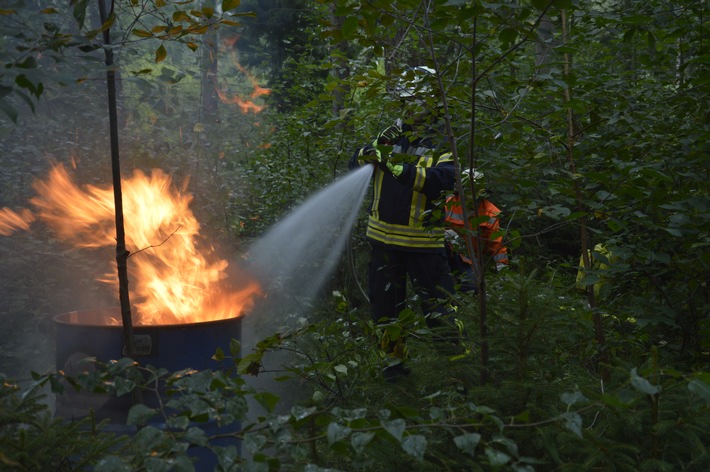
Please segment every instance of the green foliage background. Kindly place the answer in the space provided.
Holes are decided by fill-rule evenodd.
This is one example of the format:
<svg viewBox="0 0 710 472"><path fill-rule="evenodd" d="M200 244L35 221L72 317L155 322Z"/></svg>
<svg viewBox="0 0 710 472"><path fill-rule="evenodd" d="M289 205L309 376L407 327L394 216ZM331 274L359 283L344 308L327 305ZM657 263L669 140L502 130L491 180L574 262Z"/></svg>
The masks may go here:
<svg viewBox="0 0 710 472"><path fill-rule="evenodd" d="M459 0L311 1L221 1L222 10L204 2L117 2L112 31L118 55L123 170L163 168L195 195L194 209L204 227L205 237L234 255L318 189L346 172L349 155L392 121L399 111L386 91L407 66L428 65L438 72L428 107L446 106L449 122L447 134L460 166L484 170L490 197L501 209L513 263L505 274L487 273L486 300L460 294L460 314L474 343L474 356L452 363L431 348L415 299L389 331L409 334L412 376L392 386L379 378L384 361L375 348L378 328L372 325L360 286L365 282L367 255L362 219L356 224L347 253L311 313L308 326L294 333L275 333L250 352L215 353L225 370L170 373L124 360L73 380L53 371L52 315L114 300L93 282L111 253L70 251L42 227L0 239L0 315L5 331L1 348L0 464L15 470L79 470L90 462L99 470L191 470L188 447L207 445L208 420L239 426L236 445L211 447L222 470L707 470L710 420L709 315L710 233L707 4L703 2L538 0L494 3ZM51 162L75 163L78 181L102 185L110 180L106 104L98 12L90 2L16 2L0 8L2 31L0 206L19 209L32 195L32 179L43 177ZM134 407L128 421L142 432L126 438L100 434L99 424L54 421L40 393L76 385L88 390L121 394L153 388L157 378L175 388L169 400L179 413ZM296 405L243 381L263 369L264 355L281 349L294 355L280 373L302 392ZM221 101L215 112L207 107L212 89L247 98L252 89L249 76L271 90L257 115ZM591 300L575 288L583 239L589 249L602 242L614 257L595 252L590 257L609 266L604 272L588 266L582 281L590 286L604 279L604 289ZM211 53L219 57L217 77L209 76L202 60ZM266 413L255 418L246 407L257 403ZM483 341L490 351L485 362L479 354ZM157 431L154 418L173 427Z"/></svg>

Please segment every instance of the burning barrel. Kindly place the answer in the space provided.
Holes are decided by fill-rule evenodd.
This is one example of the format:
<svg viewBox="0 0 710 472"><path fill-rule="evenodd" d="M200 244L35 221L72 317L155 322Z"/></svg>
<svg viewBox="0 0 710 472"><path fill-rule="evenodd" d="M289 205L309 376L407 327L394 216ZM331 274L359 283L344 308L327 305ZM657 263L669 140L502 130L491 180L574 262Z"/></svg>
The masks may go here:
<svg viewBox="0 0 710 472"><path fill-rule="evenodd" d="M164 368L171 372L189 368L200 370L221 368L221 363L211 359L218 347L228 353L231 339L241 339L241 317L223 320L169 325L134 325L135 359L143 365L150 365L157 368ZM56 368L71 376L92 368L92 363L86 360L92 358L105 362L126 357L120 309L97 309L63 313L54 318L56 326ZM128 411L132 405L132 396L114 397L75 390L69 386L56 400L56 416L69 419L87 416L92 408L96 418L125 423ZM152 407L155 399L146 398L145 403Z"/></svg>

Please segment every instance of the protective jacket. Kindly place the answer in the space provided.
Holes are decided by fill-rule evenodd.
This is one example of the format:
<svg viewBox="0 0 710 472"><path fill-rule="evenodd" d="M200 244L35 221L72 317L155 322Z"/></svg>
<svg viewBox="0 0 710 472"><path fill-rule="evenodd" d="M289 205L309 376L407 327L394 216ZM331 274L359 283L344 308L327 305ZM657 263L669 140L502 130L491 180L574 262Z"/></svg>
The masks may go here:
<svg viewBox="0 0 710 472"><path fill-rule="evenodd" d="M436 157L429 139L418 139L410 142L406 134L408 130L404 124L404 133L397 138L393 144L390 160L403 165L403 172L396 178L384 165L374 166L372 200L366 235L373 245L381 245L387 248L415 252L445 252L443 222L431 217L431 211L434 207L434 201L451 191L454 185L455 171L451 153L447 153ZM373 146L367 146L355 152L350 161L350 168L371 164L372 160L363 159L363 154Z"/></svg>
<svg viewBox="0 0 710 472"><path fill-rule="evenodd" d="M477 214L479 218L488 217L485 221L479 223L478 232L480 239L485 244L483 254L492 258L497 268L509 263L507 248L503 245L503 234L493 236L500 231L499 215L501 211L491 202L482 198L478 198ZM462 237L465 235L465 230L463 214L460 198L457 194L447 197L446 208L446 224ZM463 246L454 250L465 263L472 264L472 258L467 255ZM472 238L474 254L478 254L478 238ZM468 216L473 220L473 215Z"/></svg>

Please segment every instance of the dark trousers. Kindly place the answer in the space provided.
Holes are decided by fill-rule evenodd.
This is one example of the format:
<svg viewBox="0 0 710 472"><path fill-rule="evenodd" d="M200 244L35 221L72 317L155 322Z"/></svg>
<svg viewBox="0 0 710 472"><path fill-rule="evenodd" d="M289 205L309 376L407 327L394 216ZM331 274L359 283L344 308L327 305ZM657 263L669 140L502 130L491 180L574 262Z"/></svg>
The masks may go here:
<svg viewBox="0 0 710 472"><path fill-rule="evenodd" d="M455 282L450 270L443 247L441 253L420 253L389 249L373 244L369 269L369 293L373 319L378 322L384 318L388 320L396 319L398 315L406 306L408 275L416 292L422 300L422 307L425 315L437 313L444 317L451 313L449 301L454 293ZM427 319L430 326L440 324L429 316Z"/></svg>

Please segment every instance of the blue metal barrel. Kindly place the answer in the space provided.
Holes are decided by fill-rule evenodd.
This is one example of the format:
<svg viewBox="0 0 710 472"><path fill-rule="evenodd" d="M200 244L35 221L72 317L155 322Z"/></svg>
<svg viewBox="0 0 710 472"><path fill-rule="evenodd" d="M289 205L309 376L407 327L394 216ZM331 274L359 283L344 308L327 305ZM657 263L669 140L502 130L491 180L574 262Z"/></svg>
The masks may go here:
<svg viewBox="0 0 710 472"><path fill-rule="evenodd" d="M241 340L241 317L223 320L173 325L137 325L133 327L136 353L135 360L142 365L166 369L171 372L187 369L203 370L207 369L216 370L224 366L212 358L218 347L228 354L232 339ZM119 359L126 356L120 310L116 308L75 311L61 314L54 317L56 329L56 368L71 376L94 368L92 362L87 362L87 358L94 358L103 362ZM63 394L56 396L55 416L67 419L86 417L92 409L97 420L111 419L110 429L121 434L130 434L136 429L125 425L128 411L134 403L131 396L114 397L81 391L77 392L68 385ZM142 402L151 408L157 405L156 399L145 394ZM229 431L237 431L239 424L229 426Z"/></svg>

